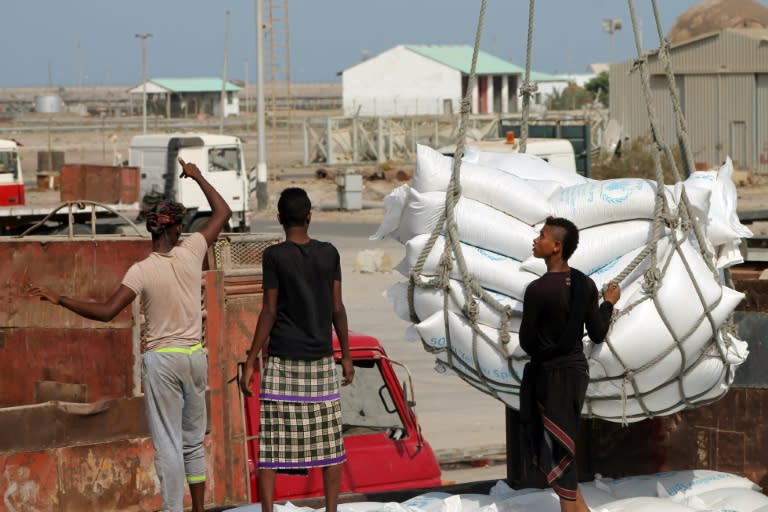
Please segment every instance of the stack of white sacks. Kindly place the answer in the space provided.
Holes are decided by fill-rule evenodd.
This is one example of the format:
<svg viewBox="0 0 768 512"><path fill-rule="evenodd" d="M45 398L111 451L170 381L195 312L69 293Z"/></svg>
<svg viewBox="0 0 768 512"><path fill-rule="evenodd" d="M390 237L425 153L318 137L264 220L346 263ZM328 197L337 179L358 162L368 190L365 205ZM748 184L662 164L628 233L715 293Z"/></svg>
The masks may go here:
<svg viewBox="0 0 768 512"><path fill-rule="evenodd" d="M692 470L636 476L619 479L609 479L598 477L592 482L578 484L588 506L596 512L768 512L768 498L760 492L760 487L743 477L727 473L707 470ZM444 492L432 492L419 495L401 503L393 502L357 502L338 504L338 512L560 512L559 497L550 489L512 489L500 480L487 494L451 494ZM313 508L296 506L289 502L284 505L275 505L276 512L314 512ZM252 504L230 510L232 512L261 512L261 504Z"/></svg>
<svg viewBox="0 0 768 512"><path fill-rule="evenodd" d="M569 264L589 275L600 288L621 273L653 240L656 182L632 178L596 181L554 167L538 157L514 153L484 153L469 147L461 166L461 196L454 211L461 247L471 277L499 303L514 312L507 326L510 341L502 342L499 313L481 301L477 321L478 336L473 336L473 327L462 312L461 273L457 264L452 266L447 318L450 333L446 333L443 290L416 287L414 295L415 329L428 350L437 354L440 369L450 368L475 387L518 409L518 388L527 359L517 337L525 287L545 271L545 264L531 255L532 243L548 215L568 218L580 228L580 243ZM616 309L630 312L617 317L604 344L594 345L585 336L585 350L592 374L583 413L612 421L637 421L646 417L670 414L691 405L710 402L725 394L733 379L735 368L747 358L747 344L720 329L744 295L722 284L717 273L742 260L738 248L742 238L752 235L739 221L736 212L736 190L731 178L732 168L730 159L720 170L696 172L683 183L666 186L664 192L674 217L684 188L694 210L695 222L701 227L715 272L710 269L692 231L666 226L657 245L657 267L663 279L653 298L642 288L651 258L647 258L621 283L622 295ZM413 182L395 189L385 200L387 214L373 239L391 236L405 244L406 256L397 269L409 277L444 209L454 159L420 145ZM406 283L398 283L387 294L400 317L411 322ZM442 231L427 258L420 275L427 278L438 274L445 241Z"/></svg>

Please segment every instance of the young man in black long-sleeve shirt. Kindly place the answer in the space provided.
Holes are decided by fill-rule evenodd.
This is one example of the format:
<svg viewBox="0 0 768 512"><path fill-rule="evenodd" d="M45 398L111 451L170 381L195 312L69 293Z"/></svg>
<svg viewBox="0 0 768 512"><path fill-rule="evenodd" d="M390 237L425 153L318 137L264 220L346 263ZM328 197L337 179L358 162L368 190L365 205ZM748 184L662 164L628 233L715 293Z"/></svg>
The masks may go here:
<svg viewBox="0 0 768 512"><path fill-rule="evenodd" d="M533 242L533 256L546 260L547 272L528 286L524 298L523 316L519 334L521 346L531 358L525 369L520 392L520 411L525 439L525 446L535 465L543 471L549 484L558 495L562 512L578 511L585 512L589 510L578 489L577 470L575 464L575 440L582 408L589 380L589 371L582 343L584 326L593 342L601 343L607 334L614 305L620 297L620 288L612 281L604 293L604 302L598 306L599 293L594 282L581 272L568 266L568 260L577 247L579 236L577 227L568 219L548 217L539 235Z"/></svg>

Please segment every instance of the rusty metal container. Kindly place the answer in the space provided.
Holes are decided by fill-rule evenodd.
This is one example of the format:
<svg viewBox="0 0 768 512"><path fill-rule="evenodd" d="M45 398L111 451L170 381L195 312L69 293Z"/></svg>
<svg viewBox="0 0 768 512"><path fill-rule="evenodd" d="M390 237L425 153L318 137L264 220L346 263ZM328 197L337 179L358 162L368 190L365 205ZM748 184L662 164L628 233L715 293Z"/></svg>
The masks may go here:
<svg viewBox="0 0 768 512"><path fill-rule="evenodd" d="M4 285L0 290L0 451L0 494L15 510L37 510L41 512L120 511L156 510L160 508L159 486L153 465L154 455L144 410L141 376L140 308L137 300L109 323L86 320L62 308L29 296L25 290L29 281L52 288L65 295L100 300L110 295L132 263L145 257L152 249L148 239L124 237L98 237L86 240L49 237L14 239L0 238L0 280ZM207 462L207 506L248 503L249 499L244 415L236 380L238 362L243 360L254 329L262 298L260 266L237 264L237 254L242 253L255 262L260 260L253 255L277 239L264 237L257 244L233 249L235 243L220 244L209 252L211 270L204 272L205 341L209 355L209 431L205 442Z"/></svg>
<svg viewBox="0 0 768 512"><path fill-rule="evenodd" d="M84 164L66 164L61 167L61 192L60 196L62 201L88 200L108 204L130 204L139 202L139 169L135 167L107 166Z"/></svg>

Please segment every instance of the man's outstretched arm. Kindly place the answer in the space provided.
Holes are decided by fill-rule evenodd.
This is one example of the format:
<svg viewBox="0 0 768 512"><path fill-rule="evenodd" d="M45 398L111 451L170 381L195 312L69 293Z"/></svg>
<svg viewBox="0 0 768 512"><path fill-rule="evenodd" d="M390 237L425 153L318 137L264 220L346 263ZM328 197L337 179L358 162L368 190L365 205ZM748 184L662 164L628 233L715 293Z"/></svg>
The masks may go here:
<svg viewBox="0 0 768 512"><path fill-rule="evenodd" d="M41 300L46 300L55 305L59 305L83 317L104 322L109 322L122 310L130 304L136 296L135 292L126 286L121 284L115 292L105 302L97 302L85 301L64 296L54 292L45 287L34 285L29 286L28 291L31 295L40 297Z"/></svg>

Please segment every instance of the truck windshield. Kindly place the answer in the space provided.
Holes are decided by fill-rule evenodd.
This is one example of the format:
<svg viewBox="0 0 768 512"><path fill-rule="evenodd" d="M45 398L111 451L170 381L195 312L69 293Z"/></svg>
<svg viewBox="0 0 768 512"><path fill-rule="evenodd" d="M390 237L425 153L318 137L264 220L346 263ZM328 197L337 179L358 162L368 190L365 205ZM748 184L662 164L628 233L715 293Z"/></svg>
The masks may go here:
<svg viewBox="0 0 768 512"><path fill-rule="evenodd" d="M17 168L17 155L15 151L0 151L0 174L10 174L15 177L18 171Z"/></svg>
<svg viewBox="0 0 768 512"><path fill-rule="evenodd" d="M377 363L373 361L354 361L355 369L354 381L349 385L341 387L341 399L343 430L345 435L363 433L375 431L389 431L392 436L404 432L404 425L399 415L389 389L386 384ZM337 364L337 372L341 380L341 366Z"/></svg>
<svg viewBox="0 0 768 512"><path fill-rule="evenodd" d="M210 149L208 154L209 168L209 172L234 171L241 172L240 162L241 164L240 149L236 147L224 148L214 148Z"/></svg>

